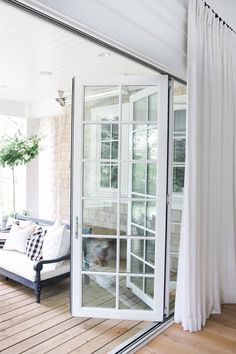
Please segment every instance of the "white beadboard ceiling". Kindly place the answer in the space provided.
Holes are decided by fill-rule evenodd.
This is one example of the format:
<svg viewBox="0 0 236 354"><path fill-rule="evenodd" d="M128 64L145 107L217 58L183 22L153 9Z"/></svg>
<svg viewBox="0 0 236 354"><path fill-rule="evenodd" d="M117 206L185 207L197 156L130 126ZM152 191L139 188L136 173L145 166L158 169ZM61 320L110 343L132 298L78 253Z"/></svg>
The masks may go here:
<svg viewBox="0 0 236 354"><path fill-rule="evenodd" d="M117 47L127 51L185 80L187 60L186 54L187 34L187 14L188 0L19 0L22 2L65 22L79 29L105 41ZM206 0L209 5L232 27L236 30L236 0Z"/></svg>
<svg viewBox="0 0 236 354"><path fill-rule="evenodd" d="M19 0L24 4L29 5L39 10L71 25L110 44L137 56L182 79L186 79L186 48L187 38L186 34L187 24L187 0Z"/></svg>
<svg viewBox="0 0 236 354"><path fill-rule="evenodd" d="M0 99L19 102L28 103L39 102L43 99L57 96L57 90L71 91L71 78L77 73L82 79L86 77L131 74L143 74L154 73L150 69L112 52L110 56L104 57L98 55L109 51L97 45L26 12L18 9L13 6L0 1L0 46L1 50L0 61ZM40 75L40 71L50 71L54 74L48 77Z"/></svg>

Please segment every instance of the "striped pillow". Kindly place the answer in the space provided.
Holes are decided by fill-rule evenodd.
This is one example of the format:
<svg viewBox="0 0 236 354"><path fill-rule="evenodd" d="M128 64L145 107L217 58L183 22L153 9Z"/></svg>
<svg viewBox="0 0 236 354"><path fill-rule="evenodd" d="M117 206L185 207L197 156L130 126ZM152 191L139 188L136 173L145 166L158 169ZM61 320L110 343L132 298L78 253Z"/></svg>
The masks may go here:
<svg viewBox="0 0 236 354"><path fill-rule="evenodd" d="M34 233L28 237L27 236L26 245L26 253L29 259L32 260L38 260L42 259L42 254L43 238L47 231L42 229L42 227L38 227Z"/></svg>

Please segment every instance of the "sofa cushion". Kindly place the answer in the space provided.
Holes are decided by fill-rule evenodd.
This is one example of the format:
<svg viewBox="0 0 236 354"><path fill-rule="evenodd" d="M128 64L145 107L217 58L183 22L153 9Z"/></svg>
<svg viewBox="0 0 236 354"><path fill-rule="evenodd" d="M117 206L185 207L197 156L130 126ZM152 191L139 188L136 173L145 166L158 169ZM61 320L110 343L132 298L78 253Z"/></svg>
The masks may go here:
<svg viewBox="0 0 236 354"><path fill-rule="evenodd" d="M13 251L8 251L0 248L0 268L2 268L17 275L27 279L34 282L36 273L33 268L35 261L30 260L27 255L19 252ZM52 269L49 264L45 264L41 272L41 280L51 279L52 277L67 273L70 271L70 260L64 262L61 266L56 269Z"/></svg>
<svg viewBox="0 0 236 354"><path fill-rule="evenodd" d="M6 227L12 226L19 225L20 230L21 229L31 226L34 223L30 220L20 220L10 217L8 217L6 225Z"/></svg>
<svg viewBox="0 0 236 354"><path fill-rule="evenodd" d="M44 235L48 232L41 227L37 227L33 234L27 237L26 244L26 253L29 259L32 260L38 260L42 259L42 248L44 239Z"/></svg>
<svg viewBox="0 0 236 354"><path fill-rule="evenodd" d="M12 231L10 232L4 245L4 249L7 250L12 250L20 252L25 253L26 244L26 240L28 236L29 236L34 232L35 226L36 225L32 224L31 225L25 228L21 229L17 229L17 231Z"/></svg>
<svg viewBox="0 0 236 354"><path fill-rule="evenodd" d="M53 227L49 228L48 229L47 233L44 237L42 252L43 259L46 260L55 259L66 255L69 253L70 243L70 234L68 230L66 229L65 225L62 225L57 223L57 225L54 224ZM57 262L59 263L55 263L51 264L51 268L54 269L58 268L61 264L61 262Z"/></svg>

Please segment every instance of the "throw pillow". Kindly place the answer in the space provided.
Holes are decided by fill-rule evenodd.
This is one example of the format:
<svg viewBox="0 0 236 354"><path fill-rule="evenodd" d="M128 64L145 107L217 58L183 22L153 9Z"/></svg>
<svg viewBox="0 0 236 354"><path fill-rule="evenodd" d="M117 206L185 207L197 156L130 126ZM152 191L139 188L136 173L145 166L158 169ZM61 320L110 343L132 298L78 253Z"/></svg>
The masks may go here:
<svg viewBox="0 0 236 354"><path fill-rule="evenodd" d="M10 217L8 217L6 225L6 227L9 227L15 225L19 225L19 228L22 229L28 227L34 223L30 220L20 220Z"/></svg>
<svg viewBox="0 0 236 354"><path fill-rule="evenodd" d="M54 227L50 228L44 238L43 248L42 252L43 258L47 260L54 259L67 255L69 253L70 243L70 235L68 231L65 226L66 225L57 225L57 227ZM62 263L63 262L59 262L51 264L51 268L54 269L58 268Z"/></svg>
<svg viewBox="0 0 236 354"><path fill-rule="evenodd" d="M42 249L43 245L44 237L47 231L42 228L43 227L38 227L33 234L27 237L26 244L26 253L29 259L34 261L42 259Z"/></svg>
<svg viewBox="0 0 236 354"><path fill-rule="evenodd" d="M16 230L15 232L11 230L5 243L3 248L6 250L14 250L20 252L25 253L26 240L28 236L29 236L33 233L35 229L35 225L32 225L28 227L20 230Z"/></svg>

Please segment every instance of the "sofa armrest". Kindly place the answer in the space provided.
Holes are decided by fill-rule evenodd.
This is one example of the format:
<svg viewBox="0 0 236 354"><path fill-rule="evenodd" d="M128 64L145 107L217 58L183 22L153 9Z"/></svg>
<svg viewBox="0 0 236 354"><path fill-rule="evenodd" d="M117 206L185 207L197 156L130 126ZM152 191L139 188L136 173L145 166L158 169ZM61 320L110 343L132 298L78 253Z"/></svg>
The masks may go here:
<svg viewBox="0 0 236 354"><path fill-rule="evenodd" d="M42 269L44 264L48 264L55 263L69 259L70 259L70 255L65 255L67 256L63 256L56 259L45 260L41 260L36 262L35 263L33 267L33 268L36 272L40 272Z"/></svg>

